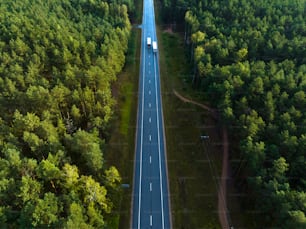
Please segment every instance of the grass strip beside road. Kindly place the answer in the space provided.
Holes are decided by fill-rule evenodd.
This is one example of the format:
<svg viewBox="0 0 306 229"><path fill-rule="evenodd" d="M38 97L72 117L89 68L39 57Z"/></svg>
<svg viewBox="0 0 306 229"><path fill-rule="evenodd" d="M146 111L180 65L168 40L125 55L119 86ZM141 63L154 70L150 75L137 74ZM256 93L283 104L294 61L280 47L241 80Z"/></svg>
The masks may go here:
<svg viewBox="0 0 306 229"><path fill-rule="evenodd" d="M221 172L222 152L221 137L216 127L215 119L214 121L208 112L191 104L185 103L178 99L173 93L173 89L189 97L193 95L187 91L192 91L188 83L188 73L190 69L184 53L184 47L182 37L168 30L162 30L158 27L160 66L162 89L164 118L167 146L168 168L172 213L173 228L221 228L218 217L217 210L217 191ZM201 141L200 135L210 135L209 141Z"/></svg>
<svg viewBox="0 0 306 229"><path fill-rule="evenodd" d="M124 68L113 86L113 95L117 102L115 113L115 117L111 125L110 135L110 139L107 143L105 151L105 160L107 166L114 165L118 170L122 178L122 184L129 185L129 187L122 188L118 200L114 200L116 205L113 207L115 208L114 217L118 221L111 227L115 229L125 229L129 227L131 218L131 200L133 188L133 181L135 145L136 124L137 114L138 90L140 58L141 30L137 27L141 22L142 16L143 0L136 0L134 1L136 9L131 20L133 24L128 49L126 56L126 60Z"/></svg>
<svg viewBox="0 0 306 229"><path fill-rule="evenodd" d="M118 170L122 178L122 184L128 184L129 188L122 188L119 200L115 200L118 206L114 206L116 210L115 214L119 214L118 225L113 228L126 229L130 223L131 206L131 202L133 179L134 158L135 148L135 139L137 110L138 90L139 72L139 65L141 30L134 28L131 32L131 36L129 44L129 48L126 59L126 64L122 72L118 77L117 81L113 86L113 93L116 99L117 103L115 114L116 116L112 123L111 137L106 146L105 154L105 158L107 166L114 165Z"/></svg>

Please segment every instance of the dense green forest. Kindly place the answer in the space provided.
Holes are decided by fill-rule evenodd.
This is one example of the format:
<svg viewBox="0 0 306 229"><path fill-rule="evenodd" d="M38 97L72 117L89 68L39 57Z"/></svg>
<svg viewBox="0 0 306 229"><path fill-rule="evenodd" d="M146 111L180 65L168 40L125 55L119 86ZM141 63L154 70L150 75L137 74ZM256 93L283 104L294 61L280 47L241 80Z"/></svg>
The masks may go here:
<svg viewBox="0 0 306 229"><path fill-rule="evenodd" d="M306 228L306 160L306 54L306 0L203 0L195 1L173 0L162 0L164 21L168 23L184 24L184 37L189 58L193 68L190 80L195 90L203 92L203 99L219 110L223 123L231 133L232 158L239 158L240 163L233 163L232 166L240 191L246 193L249 198L242 204L249 209L253 206L254 217L253 228Z"/></svg>
<svg viewBox="0 0 306 229"><path fill-rule="evenodd" d="M105 142L108 138L110 121L113 115L115 102L112 96L111 85L124 65L130 29L130 24L127 11L133 10L133 3L129 0L119 2L96 0L2 0L0 6L0 163L0 228L116 228L116 217L113 213L117 206L119 193L120 175L115 167L105 165L103 158Z"/></svg>

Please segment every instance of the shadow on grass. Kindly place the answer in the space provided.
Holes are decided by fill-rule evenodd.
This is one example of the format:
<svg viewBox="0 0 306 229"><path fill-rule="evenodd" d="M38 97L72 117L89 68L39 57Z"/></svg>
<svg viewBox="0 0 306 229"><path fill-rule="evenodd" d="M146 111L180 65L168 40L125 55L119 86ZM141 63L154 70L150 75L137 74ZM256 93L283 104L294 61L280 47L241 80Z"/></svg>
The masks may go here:
<svg viewBox="0 0 306 229"><path fill-rule="evenodd" d="M138 44L140 44L141 30L137 29L132 29L126 64L122 72L118 77L117 81L113 86L113 94L117 102L115 113L115 117L112 123L111 137L106 146L105 152L105 158L107 166L114 165L118 170L122 178L122 184L128 185L128 188L122 188L119 199L115 201L119 206L114 206L114 216L117 220L117 226L113 228L126 229L130 223L130 217L131 201L133 176L135 144L136 119L137 113L137 103L139 71L139 49Z"/></svg>
<svg viewBox="0 0 306 229"><path fill-rule="evenodd" d="M173 93L173 89L186 94L192 90L187 82L189 76L190 68L185 56L182 38L176 34L158 30L160 57L160 62L164 116L167 145L168 169L171 197L173 228L221 228L218 217L217 207L218 191L218 187L221 173L222 153L221 137L219 131L215 122L206 111L194 105L185 103L179 100ZM210 135L209 141L201 141L200 135ZM192 92L188 95L192 96Z"/></svg>

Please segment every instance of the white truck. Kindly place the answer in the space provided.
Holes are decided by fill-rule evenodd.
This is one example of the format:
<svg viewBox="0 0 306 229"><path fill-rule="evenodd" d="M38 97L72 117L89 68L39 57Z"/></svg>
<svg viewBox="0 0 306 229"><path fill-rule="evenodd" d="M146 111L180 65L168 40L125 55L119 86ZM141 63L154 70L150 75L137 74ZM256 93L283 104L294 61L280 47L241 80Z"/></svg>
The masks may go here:
<svg viewBox="0 0 306 229"><path fill-rule="evenodd" d="M147 45L149 49L151 46L151 37L147 37Z"/></svg>
<svg viewBox="0 0 306 229"><path fill-rule="evenodd" d="M152 44L153 48L153 52L157 52L157 42L155 41L154 40Z"/></svg>

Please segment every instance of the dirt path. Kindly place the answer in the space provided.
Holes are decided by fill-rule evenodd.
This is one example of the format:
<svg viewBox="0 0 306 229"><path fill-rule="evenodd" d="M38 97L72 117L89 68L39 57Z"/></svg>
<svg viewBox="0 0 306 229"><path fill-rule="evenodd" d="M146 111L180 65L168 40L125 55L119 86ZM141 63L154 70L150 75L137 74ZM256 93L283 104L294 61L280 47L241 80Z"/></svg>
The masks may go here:
<svg viewBox="0 0 306 229"><path fill-rule="evenodd" d="M213 109L209 107L208 106L197 102L190 99L184 97L177 92L178 91L173 90L174 95L184 102L186 102L191 103L200 107L210 112L213 117L216 118L217 118L217 112Z"/></svg>
<svg viewBox="0 0 306 229"><path fill-rule="evenodd" d="M228 168L228 137L227 130L224 126L222 129L223 135L223 154L222 173L221 178L218 195L218 205L219 219L223 229L227 229L229 228L228 215L226 193L227 195L227 188Z"/></svg>
<svg viewBox="0 0 306 229"><path fill-rule="evenodd" d="M218 214L221 226L224 229L228 229L230 228L228 220L227 200L226 199L227 186L228 170L228 137L227 130L224 126L222 129L223 136L222 134L223 142L223 155L222 172L220 181L219 185L218 196ZM214 117L212 118L218 119L218 116L216 111L206 105L197 102L190 99L186 98L178 93L177 91L173 90L174 95L184 102L191 103L200 107L210 112L210 114Z"/></svg>

